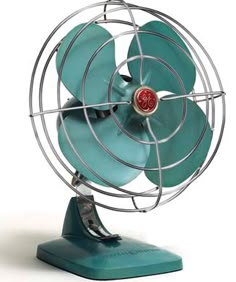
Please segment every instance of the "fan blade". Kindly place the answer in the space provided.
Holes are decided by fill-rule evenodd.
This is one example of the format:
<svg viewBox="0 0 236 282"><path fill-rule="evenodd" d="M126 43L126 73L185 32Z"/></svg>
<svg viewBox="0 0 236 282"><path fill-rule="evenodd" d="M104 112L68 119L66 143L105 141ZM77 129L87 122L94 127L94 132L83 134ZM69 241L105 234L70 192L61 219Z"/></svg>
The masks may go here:
<svg viewBox="0 0 236 282"><path fill-rule="evenodd" d="M78 115L78 118L80 118L81 114L81 110L75 109L74 111L73 108L82 107L83 105L80 101L75 98L72 98L68 100L62 108L66 110L62 112L62 119L65 120L65 118L69 115L73 114L74 115ZM89 117L97 118L96 117L96 112L94 109L90 108L88 108L87 111ZM57 118L56 124L57 132L61 126L61 118L59 114ZM71 109L71 110L68 109L72 108Z"/></svg>
<svg viewBox="0 0 236 282"><path fill-rule="evenodd" d="M138 176L143 171L129 167L112 158L99 144L95 139L86 121L83 110L78 111L72 111L65 117L64 122L65 127L73 145L80 156L88 165L92 169L100 176L111 183L118 186L122 186L128 183ZM98 137L105 146L115 155L126 162L138 166L145 167L150 151L150 145L144 145L132 140L119 130L111 116L101 119L95 118L93 113L89 113L92 126ZM88 179L100 185L107 186L87 169L75 154L68 142L62 124L59 125L58 139L61 150L66 158L73 167ZM148 136L145 132L139 121L134 120L136 115L134 114L131 119L124 121L125 129L138 138L145 141L149 140ZM115 115L120 116L119 107ZM121 122L125 119L122 113Z"/></svg>
<svg viewBox="0 0 236 282"><path fill-rule="evenodd" d="M107 30L100 26L95 24L91 24L84 30L75 41L66 57L63 68L61 79L66 88L71 92L73 96L82 101L82 82L87 65L96 50L107 41L113 37ZM85 104L96 104L108 102L108 87L112 74L116 68L115 61L115 46L114 41L111 41L102 49L100 51L94 59L90 67L85 84ZM59 75L60 74L63 58L66 53L69 46L74 37L86 24L82 24L77 26L67 34L59 48L56 59L56 64ZM113 83L112 96L112 102L120 101L126 97L126 90L131 97L132 89L129 89L128 83L123 80L119 74L117 74ZM98 107L103 110L109 108L108 106Z"/></svg>
<svg viewBox="0 0 236 282"><path fill-rule="evenodd" d="M205 125L207 126L205 133L201 142L191 156L181 163L173 168L162 170L163 181L162 183L164 187L172 187L177 185L184 181L194 173L199 168L206 158L207 154L209 150L212 138L212 131L207 121L206 125L206 116L198 105L187 98L185 101L182 99L177 99L173 100L165 101L160 102L159 107L155 115L150 118L151 127L158 140L164 139L166 138L177 129L182 119L184 102L185 103L187 111L182 128L168 141L164 143L160 142L159 147L162 168L165 167L182 159L191 152L200 137ZM158 167L158 165L155 145L151 145L150 156L146 167ZM159 171L146 171L145 173L149 180L159 186Z"/></svg>
<svg viewBox="0 0 236 282"><path fill-rule="evenodd" d="M183 82L187 94L192 90L195 83L196 75L196 71L194 65L187 55L172 42L170 42L164 38L157 35L145 33L139 33L139 36L143 52L143 54L154 57L159 58L167 63L179 75ZM181 94L183 92L176 77L173 74L166 66L156 61L145 58L143 62L143 75L144 84L149 86L158 91L169 91L176 94ZM188 48L176 32L164 23L159 21L152 21L139 28L143 31L155 32L169 38L175 42L180 46L191 56ZM140 60L136 60L128 63L129 70L133 78L137 81L139 81L140 73ZM129 58L140 54L135 36L131 44L128 54Z"/></svg>

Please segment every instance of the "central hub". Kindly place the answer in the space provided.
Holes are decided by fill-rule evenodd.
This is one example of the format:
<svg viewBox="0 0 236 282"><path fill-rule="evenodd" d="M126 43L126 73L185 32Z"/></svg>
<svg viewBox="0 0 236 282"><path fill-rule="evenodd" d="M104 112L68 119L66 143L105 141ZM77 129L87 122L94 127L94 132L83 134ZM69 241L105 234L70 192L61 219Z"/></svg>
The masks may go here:
<svg viewBox="0 0 236 282"><path fill-rule="evenodd" d="M138 88L135 92L133 96L133 106L136 112L141 115L144 116L149 116L155 113L158 107L159 100L157 95L155 91L152 89L148 87L144 86L145 87Z"/></svg>

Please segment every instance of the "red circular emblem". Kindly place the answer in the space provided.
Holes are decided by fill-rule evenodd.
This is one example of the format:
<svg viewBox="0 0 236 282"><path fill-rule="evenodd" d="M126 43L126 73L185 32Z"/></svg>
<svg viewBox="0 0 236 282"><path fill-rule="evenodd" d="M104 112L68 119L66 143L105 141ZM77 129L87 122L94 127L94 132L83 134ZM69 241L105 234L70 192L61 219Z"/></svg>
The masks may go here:
<svg viewBox="0 0 236 282"><path fill-rule="evenodd" d="M134 107L137 112L142 115L147 116L153 114L156 110L158 106L158 97L155 91L151 89L146 87L142 87L135 92L134 97Z"/></svg>

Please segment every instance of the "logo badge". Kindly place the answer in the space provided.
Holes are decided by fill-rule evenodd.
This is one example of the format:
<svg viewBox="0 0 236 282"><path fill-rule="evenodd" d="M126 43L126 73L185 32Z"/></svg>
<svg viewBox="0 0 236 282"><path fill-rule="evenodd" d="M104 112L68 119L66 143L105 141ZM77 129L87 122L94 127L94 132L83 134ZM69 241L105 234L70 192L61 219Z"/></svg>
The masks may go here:
<svg viewBox="0 0 236 282"><path fill-rule="evenodd" d="M134 94L133 101L134 105L134 109L141 115L145 116L149 116L153 114L157 110L158 104L158 97L155 91L152 89L148 87L140 87Z"/></svg>

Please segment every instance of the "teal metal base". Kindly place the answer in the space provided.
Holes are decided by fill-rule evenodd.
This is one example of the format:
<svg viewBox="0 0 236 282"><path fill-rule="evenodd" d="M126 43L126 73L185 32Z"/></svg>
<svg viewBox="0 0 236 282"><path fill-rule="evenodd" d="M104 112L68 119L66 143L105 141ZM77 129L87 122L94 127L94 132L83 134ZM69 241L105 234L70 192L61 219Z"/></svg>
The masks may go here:
<svg viewBox="0 0 236 282"><path fill-rule="evenodd" d="M67 211L64 225L62 238L46 243L39 245L37 252L37 257L41 260L72 273L91 279L102 280L107 280L127 278L144 276L171 272L181 270L182 268L182 259L178 256L155 246L131 239L127 238L123 238L120 240L100 240L90 235L83 223L78 207L78 203L76 198L72 198Z"/></svg>

